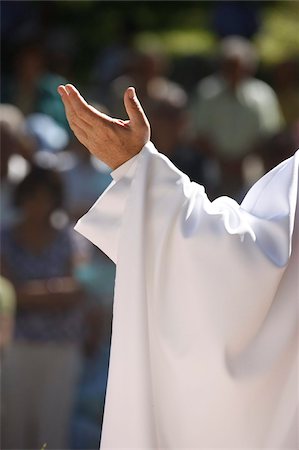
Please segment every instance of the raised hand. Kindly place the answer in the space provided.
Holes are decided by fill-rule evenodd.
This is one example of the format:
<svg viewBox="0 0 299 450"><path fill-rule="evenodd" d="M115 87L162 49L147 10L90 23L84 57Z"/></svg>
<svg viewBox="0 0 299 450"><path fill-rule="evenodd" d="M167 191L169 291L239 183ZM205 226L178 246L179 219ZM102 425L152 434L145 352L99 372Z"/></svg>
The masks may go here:
<svg viewBox="0 0 299 450"><path fill-rule="evenodd" d="M65 85L61 85L57 88L65 107L66 114L70 127L80 142L95 156L100 159L113 169L115 169L140 151L145 144L150 138L150 126L147 118L137 97L133 87L129 87L124 94L124 102L129 120L115 119L97 110L86 102L75 87L70 84Z"/></svg>

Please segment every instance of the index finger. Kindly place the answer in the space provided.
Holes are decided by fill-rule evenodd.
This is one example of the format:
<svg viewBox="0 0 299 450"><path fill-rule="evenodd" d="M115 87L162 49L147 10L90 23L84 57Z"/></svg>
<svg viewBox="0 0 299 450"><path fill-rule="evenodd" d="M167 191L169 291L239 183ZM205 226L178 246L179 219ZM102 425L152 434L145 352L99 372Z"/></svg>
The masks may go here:
<svg viewBox="0 0 299 450"><path fill-rule="evenodd" d="M72 106L68 100L68 96L65 90L64 86L59 86L58 90L62 98L62 102L63 102L65 109L66 116L70 127L81 142L82 142L82 138L85 139L87 138L86 127L89 127L89 124L88 124L84 121L76 116L73 110Z"/></svg>
<svg viewBox="0 0 299 450"><path fill-rule="evenodd" d="M77 122L79 118L80 123L82 121L76 114L69 100L69 96L64 86L62 85L61 84L58 88L58 92L60 93L63 104L64 104L66 116L68 120L70 127L76 120Z"/></svg>

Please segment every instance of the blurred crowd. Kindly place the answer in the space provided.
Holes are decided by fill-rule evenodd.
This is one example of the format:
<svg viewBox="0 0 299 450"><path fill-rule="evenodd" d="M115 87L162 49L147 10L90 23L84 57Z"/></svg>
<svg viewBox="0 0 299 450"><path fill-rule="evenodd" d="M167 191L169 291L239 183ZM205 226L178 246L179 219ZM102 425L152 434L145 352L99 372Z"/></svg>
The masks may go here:
<svg viewBox="0 0 299 450"><path fill-rule="evenodd" d="M56 89L60 83L78 82L71 63L72 55L63 36L54 34L45 42L39 39L24 39L14 48L12 73L3 80L0 110L1 142L1 255L0 302L1 414L1 449L39 449L46 443L48 449L97 449L99 441L108 369L115 269L105 255L73 231L73 225L91 206L110 183L110 170L104 163L93 158L75 138L68 126L61 101ZM256 76L259 66L258 53L250 41L240 36L228 36L219 41L217 52L205 61L205 73L194 84L182 83L173 76L173 62L161 51L140 51L133 47L132 40L124 40L105 48L91 64L88 82L78 84L87 101L100 110L117 117L126 118L123 102L123 92L129 86L134 85L152 126L152 140L158 149L193 180L204 185L211 201L219 195L228 195L240 202L248 189L264 172L292 154L299 145L299 64L296 58L287 59L268 69L267 82ZM181 72L185 61L180 61Z"/></svg>

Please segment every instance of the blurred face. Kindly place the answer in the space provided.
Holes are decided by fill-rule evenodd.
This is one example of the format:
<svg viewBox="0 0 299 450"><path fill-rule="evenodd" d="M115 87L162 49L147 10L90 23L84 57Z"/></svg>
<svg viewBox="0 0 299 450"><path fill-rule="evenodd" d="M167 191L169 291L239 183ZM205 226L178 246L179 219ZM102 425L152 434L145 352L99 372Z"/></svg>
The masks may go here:
<svg viewBox="0 0 299 450"><path fill-rule="evenodd" d="M44 187L40 187L40 188L33 192L30 197L24 199L22 207L26 217L36 222L46 222L55 208L55 203L53 195L48 189Z"/></svg>
<svg viewBox="0 0 299 450"><path fill-rule="evenodd" d="M248 74L248 71L244 64L240 59L236 57L235 58L231 57L233 58L227 58L227 59L223 61L222 67L222 71L225 78L229 84L230 86L234 87L238 85Z"/></svg>

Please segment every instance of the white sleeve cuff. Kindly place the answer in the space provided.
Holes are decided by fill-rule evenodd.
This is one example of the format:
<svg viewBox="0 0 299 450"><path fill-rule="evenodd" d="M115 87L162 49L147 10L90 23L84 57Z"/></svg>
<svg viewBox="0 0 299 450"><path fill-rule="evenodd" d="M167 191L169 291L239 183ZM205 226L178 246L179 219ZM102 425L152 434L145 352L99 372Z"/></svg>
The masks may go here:
<svg viewBox="0 0 299 450"><path fill-rule="evenodd" d="M140 151L140 152L135 155L127 161L117 168L110 173L114 181L118 181L120 178L124 177L131 167L137 158L138 158L145 148L149 148L153 150L154 146L151 141L148 141Z"/></svg>
<svg viewBox="0 0 299 450"><path fill-rule="evenodd" d="M120 166L111 172L110 174L115 182L116 181L117 181L125 175L128 171L134 162L137 158L139 156L140 152L139 153L135 155Z"/></svg>

